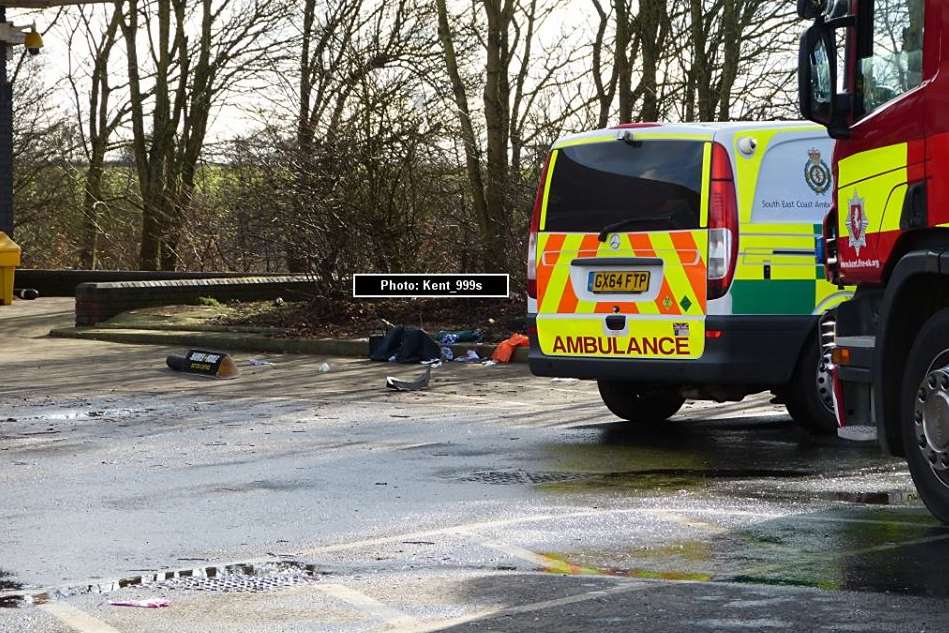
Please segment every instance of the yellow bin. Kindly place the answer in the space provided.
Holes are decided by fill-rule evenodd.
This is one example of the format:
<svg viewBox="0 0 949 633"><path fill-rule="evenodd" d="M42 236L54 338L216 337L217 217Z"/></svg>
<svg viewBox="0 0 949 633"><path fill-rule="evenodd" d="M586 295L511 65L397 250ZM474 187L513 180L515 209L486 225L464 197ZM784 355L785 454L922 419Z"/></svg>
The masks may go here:
<svg viewBox="0 0 949 633"><path fill-rule="evenodd" d="M21 258L21 248L15 243L4 233L0 231L0 304L7 305L12 305L14 294L14 275L16 267L20 266Z"/></svg>

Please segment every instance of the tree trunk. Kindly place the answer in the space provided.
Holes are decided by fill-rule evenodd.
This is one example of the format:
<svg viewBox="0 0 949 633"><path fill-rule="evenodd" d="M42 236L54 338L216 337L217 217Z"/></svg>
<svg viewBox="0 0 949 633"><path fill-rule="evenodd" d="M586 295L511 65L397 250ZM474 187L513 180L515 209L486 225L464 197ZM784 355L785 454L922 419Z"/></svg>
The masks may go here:
<svg viewBox="0 0 949 633"><path fill-rule="evenodd" d="M486 202L487 230L483 244L485 270L505 270L507 234L509 226L505 197L507 192L507 125L510 105L508 101L506 53L507 46L507 28L506 17L501 0L485 0L484 5L488 26L486 54L486 66L484 96L484 105L486 128L487 163Z"/></svg>
<svg viewBox="0 0 949 633"><path fill-rule="evenodd" d="M95 147L86 173L83 209L84 213L83 230L83 246L80 254L81 264L84 269L91 270L96 270L98 265L99 221L99 208L101 204L104 152Z"/></svg>
<svg viewBox="0 0 949 633"><path fill-rule="evenodd" d="M599 0L592 0L599 19L593 45L592 58L592 70L597 99L598 108L597 127L602 128L607 127L616 91L617 79L617 67L613 63L610 76L607 81L603 80L602 71L606 34L609 24L609 13L604 9Z"/></svg>
<svg viewBox="0 0 949 633"><path fill-rule="evenodd" d="M445 0L436 0L439 26L438 33L452 87L454 100L457 109L466 162L466 170L471 191L473 205L482 239L487 243L490 239L491 230L477 140L475 134L465 85L460 73Z"/></svg>
<svg viewBox="0 0 949 633"><path fill-rule="evenodd" d="M690 0L691 26L691 33L693 45L693 65L692 72L697 99L697 115L699 121L712 121L715 113L715 106L711 81L711 71L708 58L705 16L702 0Z"/></svg>
<svg viewBox="0 0 949 633"><path fill-rule="evenodd" d="M721 74L721 83L719 93L719 105L718 120L727 122L730 118L730 113L733 87L737 77L741 45L738 18L739 14L736 4L738 0L723 0L722 20L724 59Z"/></svg>
<svg viewBox="0 0 949 633"><path fill-rule="evenodd" d="M640 116L641 121L657 121L659 117L659 104L657 78L657 71L669 26L665 0L641 0L638 22L639 32L639 39L642 55L642 75L639 91L642 95L642 104Z"/></svg>
<svg viewBox="0 0 949 633"><path fill-rule="evenodd" d="M619 109L619 115L620 123L632 122L635 100L632 88L632 65L630 57L630 46L632 38L631 31L630 10L626 0L614 0L614 10L616 14L616 35L614 49L614 67L618 75Z"/></svg>

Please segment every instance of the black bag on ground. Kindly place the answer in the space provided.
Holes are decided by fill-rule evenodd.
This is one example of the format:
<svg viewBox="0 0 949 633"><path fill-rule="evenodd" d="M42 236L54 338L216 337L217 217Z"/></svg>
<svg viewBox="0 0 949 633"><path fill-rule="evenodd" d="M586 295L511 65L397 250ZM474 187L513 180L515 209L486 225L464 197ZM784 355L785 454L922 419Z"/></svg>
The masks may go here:
<svg viewBox="0 0 949 633"><path fill-rule="evenodd" d="M372 342L370 352L370 359L374 361L385 362L394 356L397 363L415 363L437 359L441 358L441 348L424 330L399 326L389 330L383 338Z"/></svg>
<svg viewBox="0 0 949 633"><path fill-rule="evenodd" d="M397 362L402 363L415 363L437 359L441 359L441 347L425 332L414 328L405 330L401 346L397 355Z"/></svg>
<svg viewBox="0 0 949 633"><path fill-rule="evenodd" d="M404 326L399 326L389 330L381 340L374 340L370 339L370 359L374 361L385 362L390 358L397 355L401 347L405 331Z"/></svg>

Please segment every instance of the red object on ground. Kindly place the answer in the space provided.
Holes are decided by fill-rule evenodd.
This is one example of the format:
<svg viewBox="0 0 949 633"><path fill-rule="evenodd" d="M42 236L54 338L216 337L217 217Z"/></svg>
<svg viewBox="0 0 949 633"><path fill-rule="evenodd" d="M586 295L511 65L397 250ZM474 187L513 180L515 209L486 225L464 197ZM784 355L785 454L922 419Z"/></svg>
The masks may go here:
<svg viewBox="0 0 949 633"><path fill-rule="evenodd" d="M529 346L529 341L528 337L522 334L514 334L508 339L498 344L492 356L492 360L498 363L509 363L517 347Z"/></svg>

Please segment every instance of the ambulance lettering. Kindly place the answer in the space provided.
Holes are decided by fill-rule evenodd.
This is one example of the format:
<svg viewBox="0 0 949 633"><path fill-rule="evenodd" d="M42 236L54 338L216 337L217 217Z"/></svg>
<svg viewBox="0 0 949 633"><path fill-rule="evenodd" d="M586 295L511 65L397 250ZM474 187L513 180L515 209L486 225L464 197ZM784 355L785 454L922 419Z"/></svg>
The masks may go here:
<svg viewBox="0 0 949 633"><path fill-rule="evenodd" d="M613 356L666 356L670 357L690 355L690 342L688 338L683 336L671 337L631 337L624 346L617 337L585 337L557 336L554 341L553 354L575 354Z"/></svg>

